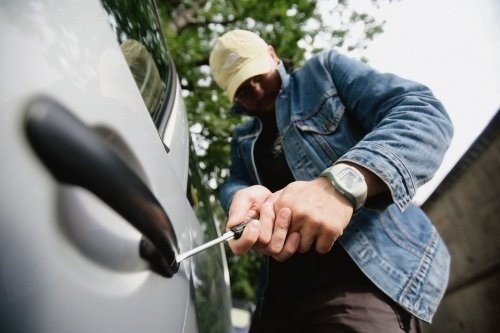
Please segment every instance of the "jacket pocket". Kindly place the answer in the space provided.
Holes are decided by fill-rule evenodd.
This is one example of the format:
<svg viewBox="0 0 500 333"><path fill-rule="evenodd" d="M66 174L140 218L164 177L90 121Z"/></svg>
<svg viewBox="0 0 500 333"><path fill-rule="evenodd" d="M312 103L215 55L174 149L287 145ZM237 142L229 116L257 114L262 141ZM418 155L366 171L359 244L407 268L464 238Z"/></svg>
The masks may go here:
<svg viewBox="0 0 500 333"><path fill-rule="evenodd" d="M303 113L295 115L293 119L292 119L296 125L301 131L318 133L319 134L329 134L337 130L345 111L345 107L337 95L335 90L326 91L316 104L306 105L303 109Z"/></svg>
<svg viewBox="0 0 500 333"><path fill-rule="evenodd" d="M306 144L307 149L310 149L310 155L318 162L317 168L322 170L327 167L333 164L337 159L343 155L356 144L353 138L348 118L346 116L346 109L335 91L331 90L324 93L317 103L309 105L310 112L301 114L297 113L292 119L299 135ZM307 110L305 107L301 110Z"/></svg>

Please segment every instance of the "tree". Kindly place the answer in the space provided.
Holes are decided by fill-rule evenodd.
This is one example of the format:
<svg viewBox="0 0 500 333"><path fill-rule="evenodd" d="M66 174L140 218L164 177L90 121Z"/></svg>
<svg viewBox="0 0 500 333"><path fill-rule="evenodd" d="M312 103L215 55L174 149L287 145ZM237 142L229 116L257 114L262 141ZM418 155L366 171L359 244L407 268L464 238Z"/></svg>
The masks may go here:
<svg viewBox="0 0 500 333"><path fill-rule="evenodd" d="M215 38L224 32L237 28L254 31L275 48L288 70L298 67L307 57L323 48L336 47L362 58L362 51L375 36L382 32L383 23L368 14L366 10L355 9L349 0L330 1L326 0L276 0L272 1L250 0L157 0L165 30L165 34L179 74L188 112L191 132L195 139L195 144L200 161L199 166L204 174L204 182L210 185L212 200L220 219L224 219L220 206L216 206L217 188L228 174L229 160L229 144L233 127L242 121L241 117L227 113L231 103L211 78L208 63L209 54ZM238 270L231 264L232 281L239 281L233 284L233 294L240 297L253 298L252 290L247 282L256 277L255 264L258 258L254 255L243 258L236 258L229 255L229 263L239 262ZM392 0L366 0L369 9Z"/></svg>

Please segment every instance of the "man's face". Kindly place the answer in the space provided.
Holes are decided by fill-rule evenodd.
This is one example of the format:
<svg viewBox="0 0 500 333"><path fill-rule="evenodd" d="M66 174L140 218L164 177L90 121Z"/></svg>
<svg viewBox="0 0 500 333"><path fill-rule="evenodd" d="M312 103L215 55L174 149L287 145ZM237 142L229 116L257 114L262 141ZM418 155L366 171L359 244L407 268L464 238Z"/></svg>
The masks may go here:
<svg viewBox="0 0 500 333"><path fill-rule="evenodd" d="M254 116L262 116L274 112L276 98L281 88L281 78L276 68L269 72L265 74L254 76L242 83L235 93L235 100L241 104L246 110L249 115ZM279 58L275 55L274 50L270 48L271 55L276 62L276 67L279 63Z"/></svg>

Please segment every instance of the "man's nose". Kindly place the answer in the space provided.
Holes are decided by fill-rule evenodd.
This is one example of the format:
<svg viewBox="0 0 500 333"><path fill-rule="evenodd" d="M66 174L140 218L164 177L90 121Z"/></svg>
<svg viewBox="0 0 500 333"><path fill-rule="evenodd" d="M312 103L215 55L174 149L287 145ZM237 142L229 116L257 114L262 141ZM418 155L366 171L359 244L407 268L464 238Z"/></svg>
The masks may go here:
<svg viewBox="0 0 500 333"><path fill-rule="evenodd" d="M251 79L249 83L249 89L250 87L251 94L255 99L260 100L264 95L264 91L262 85L257 81L253 79Z"/></svg>

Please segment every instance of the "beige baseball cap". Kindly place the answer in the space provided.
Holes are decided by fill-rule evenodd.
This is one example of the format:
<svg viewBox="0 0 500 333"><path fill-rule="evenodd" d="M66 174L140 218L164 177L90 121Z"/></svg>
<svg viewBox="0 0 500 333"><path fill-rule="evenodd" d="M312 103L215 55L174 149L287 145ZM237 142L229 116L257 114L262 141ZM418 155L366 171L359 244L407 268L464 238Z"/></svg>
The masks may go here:
<svg viewBox="0 0 500 333"><path fill-rule="evenodd" d="M242 83L251 77L267 73L277 66L269 53L269 46L264 40L254 33L246 30L232 30L219 37L216 41L211 53L209 62L213 77L216 82L227 94L231 102L234 100L234 96L237 90Z"/></svg>

